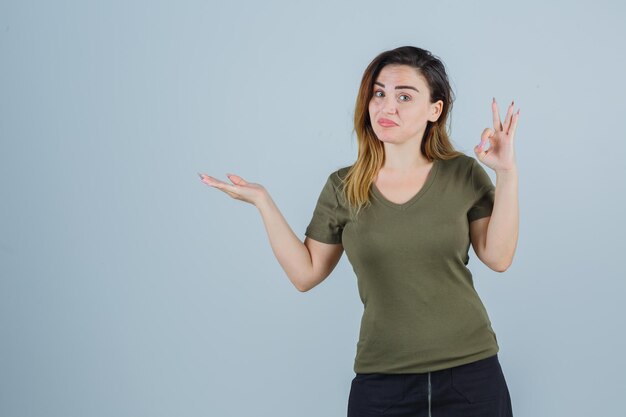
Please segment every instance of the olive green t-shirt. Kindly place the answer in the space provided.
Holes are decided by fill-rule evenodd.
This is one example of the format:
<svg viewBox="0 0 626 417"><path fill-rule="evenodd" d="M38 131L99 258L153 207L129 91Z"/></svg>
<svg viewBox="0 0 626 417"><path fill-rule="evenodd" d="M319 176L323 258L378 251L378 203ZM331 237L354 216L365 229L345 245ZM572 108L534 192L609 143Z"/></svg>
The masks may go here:
<svg viewBox="0 0 626 417"><path fill-rule="evenodd" d="M373 184L370 190L370 206L361 210L356 221L351 219L340 183L351 166L343 167L330 174L320 194L310 223L304 234L314 240L332 244L341 243L356 275L359 295L364 307L353 370L357 373L420 373L438 370L473 362L494 355L500 350L485 307L474 287L472 275L468 268L470 240L469 225L471 221L491 215L494 201L495 187L484 169L475 158L464 155L448 160L435 160L421 190L402 205L387 200Z"/></svg>

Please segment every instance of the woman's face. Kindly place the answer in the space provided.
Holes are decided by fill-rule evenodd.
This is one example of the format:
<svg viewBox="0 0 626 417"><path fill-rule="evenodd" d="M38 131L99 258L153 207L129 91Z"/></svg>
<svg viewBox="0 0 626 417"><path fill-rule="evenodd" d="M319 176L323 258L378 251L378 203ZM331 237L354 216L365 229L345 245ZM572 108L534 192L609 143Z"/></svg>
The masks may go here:
<svg viewBox="0 0 626 417"><path fill-rule="evenodd" d="M443 103L440 99L435 103L429 102L430 92L424 76L418 74L417 70L406 65L389 64L383 67L374 83L373 94L369 104L369 114L373 129L380 141L394 143L402 143L415 140L420 144L428 121L436 121L441 113Z"/></svg>

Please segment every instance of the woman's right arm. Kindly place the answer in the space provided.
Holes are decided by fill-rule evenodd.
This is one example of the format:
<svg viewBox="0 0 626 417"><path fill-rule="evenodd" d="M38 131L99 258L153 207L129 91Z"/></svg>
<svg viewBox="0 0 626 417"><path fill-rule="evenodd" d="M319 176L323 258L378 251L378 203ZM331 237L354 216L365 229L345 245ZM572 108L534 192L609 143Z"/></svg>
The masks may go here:
<svg viewBox="0 0 626 417"><path fill-rule="evenodd" d="M305 237L304 243L296 236L269 194L268 193L257 203L257 207L262 217L272 249L279 263L295 287L302 293L312 289L328 277L339 261L343 252L343 244L328 244Z"/></svg>
<svg viewBox="0 0 626 417"><path fill-rule="evenodd" d="M328 244L305 237L304 243L295 235L268 192L259 184L246 182L243 178L235 175L227 175L234 184L231 185L204 174L199 174L203 182L228 194L233 198L255 205L261 214L274 255L292 283L299 291L305 292L313 288L329 276L337 264L343 252L343 244Z"/></svg>

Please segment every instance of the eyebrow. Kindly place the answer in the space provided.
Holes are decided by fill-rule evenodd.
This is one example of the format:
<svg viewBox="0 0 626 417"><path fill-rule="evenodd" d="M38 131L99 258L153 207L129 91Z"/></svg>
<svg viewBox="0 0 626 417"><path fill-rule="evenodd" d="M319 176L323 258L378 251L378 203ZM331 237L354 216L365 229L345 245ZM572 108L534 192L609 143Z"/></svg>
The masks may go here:
<svg viewBox="0 0 626 417"><path fill-rule="evenodd" d="M398 85L400 86L396 86L395 89L411 89L416 91L419 92L419 90L418 90L414 87L406 85ZM381 83L376 81L375 84L382 86L384 89L385 87L385 85Z"/></svg>

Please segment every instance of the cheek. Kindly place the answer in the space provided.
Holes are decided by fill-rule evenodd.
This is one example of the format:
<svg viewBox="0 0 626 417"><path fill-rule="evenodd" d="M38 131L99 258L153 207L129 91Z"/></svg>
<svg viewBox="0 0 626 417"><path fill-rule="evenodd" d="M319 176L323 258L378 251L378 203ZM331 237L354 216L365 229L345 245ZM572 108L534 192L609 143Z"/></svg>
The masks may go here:
<svg viewBox="0 0 626 417"><path fill-rule="evenodd" d="M369 110L369 114L370 124L374 127L375 123L374 122L376 118L376 112L373 107L373 106L370 105Z"/></svg>
<svg viewBox="0 0 626 417"><path fill-rule="evenodd" d="M421 125L426 119L427 116L423 113L416 109L406 109L406 110L401 116L405 122L412 124L417 124Z"/></svg>

